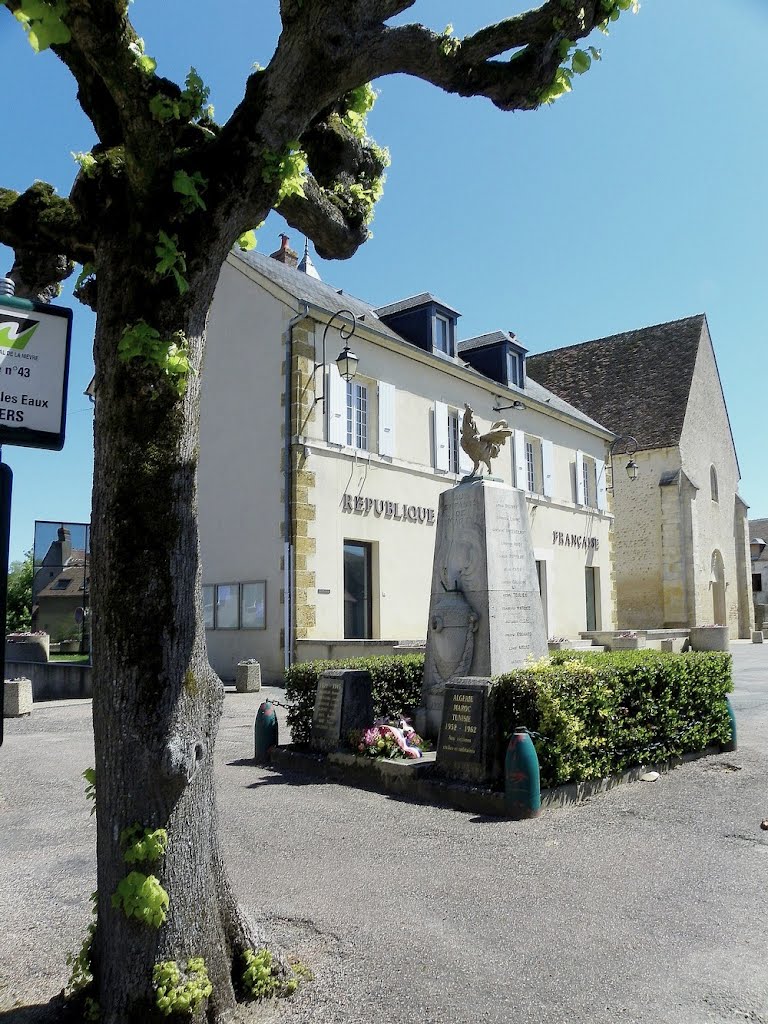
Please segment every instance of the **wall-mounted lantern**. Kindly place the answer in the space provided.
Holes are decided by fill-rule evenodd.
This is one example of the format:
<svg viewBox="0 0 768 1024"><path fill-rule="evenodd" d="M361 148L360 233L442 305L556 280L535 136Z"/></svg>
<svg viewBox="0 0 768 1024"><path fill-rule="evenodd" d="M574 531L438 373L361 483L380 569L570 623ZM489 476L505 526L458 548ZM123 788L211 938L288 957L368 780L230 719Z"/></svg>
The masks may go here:
<svg viewBox="0 0 768 1024"><path fill-rule="evenodd" d="M624 453L629 456L629 460L625 466L625 470L630 481L635 482L639 475L639 467L633 457L637 450L638 444L637 440L631 435L621 436L617 436L611 444L609 451L609 455L611 470L611 485L606 489L613 492L614 488L614 472L613 459L620 445L624 447Z"/></svg>
<svg viewBox="0 0 768 1024"><path fill-rule="evenodd" d="M355 332L357 323L354 313L347 309L341 309L332 315L324 329L322 337L322 357L320 362L314 364L314 374L321 366L324 372L326 360L326 344L328 332L335 320L340 320L339 332L345 347L339 354L335 361L341 377L346 381L353 379L356 374L359 360L355 353L350 350L348 342ZM321 403L325 409L325 383L322 394L315 398L315 403Z"/></svg>

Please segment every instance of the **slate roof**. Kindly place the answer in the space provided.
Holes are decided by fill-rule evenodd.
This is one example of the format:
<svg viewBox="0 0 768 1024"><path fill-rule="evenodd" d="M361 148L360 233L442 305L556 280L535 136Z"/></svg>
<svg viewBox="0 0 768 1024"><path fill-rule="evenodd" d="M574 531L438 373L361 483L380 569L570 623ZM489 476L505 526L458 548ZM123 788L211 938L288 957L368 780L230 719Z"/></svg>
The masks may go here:
<svg viewBox="0 0 768 1024"><path fill-rule="evenodd" d="M441 307L457 316L461 316L461 313L429 292L424 292L417 295L409 297L381 307L377 307L376 312L381 317L390 315L419 307L431 303Z"/></svg>
<svg viewBox="0 0 768 1024"><path fill-rule="evenodd" d="M260 274L280 287L299 301L304 301L332 313L341 308L347 308L371 328L411 350L414 346L380 320L377 315L382 309L389 310L398 303L376 309L367 303L270 257L253 252L245 253L238 251L232 255L250 266ZM606 431L605 426L534 380L527 378L525 389L514 389L523 401L527 397L585 424ZM434 301L448 309L452 308L435 299ZM421 293L431 299L430 293ZM507 404L506 398L502 404Z"/></svg>
<svg viewBox="0 0 768 1024"><path fill-rule="evenodd" d="M530 376L619 435L634 435L640 450L673 446L680 441L699 343L706 326L705 314L694 316L538 354L527 356L527 369Z"/></svg>
<svg viewBox="0 0 768 1024"><path fill-rule="evenodd" d="M305 273L269 257L253 252L238 252L232 253L235 257L255 269L258 273L283 289L300 301L305 301L331 313L347 307L357 318L364 317L363 322L393 339L402 342L402 337L379 320L372 305Z"/></svg>
<svg viewBox="0 0 768 1024"><path fill-rule="evenodd" d="M510 342L518 348L522 347L515 337L504 331L499 330L461 341L458 342L457 347L458 352L469 351L486 347L504 341Z"/></svg>
<svg viewBox="0 0 768 1024"><path fill-rule="evenodd" d="M749 531L750 539L755 539L759 538L768 542L768 519L749 519Z"/></svg>

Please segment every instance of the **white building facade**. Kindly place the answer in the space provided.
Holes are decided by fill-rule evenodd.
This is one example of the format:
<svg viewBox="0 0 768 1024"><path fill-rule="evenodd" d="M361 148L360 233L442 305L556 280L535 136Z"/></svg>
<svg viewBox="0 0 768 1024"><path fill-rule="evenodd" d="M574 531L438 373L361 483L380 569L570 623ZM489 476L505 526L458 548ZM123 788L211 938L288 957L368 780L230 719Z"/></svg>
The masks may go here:
<svg viewBox="0 0 768 1024"><path fill-rule="evenodd" d="M548 634L575 637L583 630L615 628L615 599L605 465L611 433L525 376L525 350L504 331L458 342L457 312L427 293L377 310L285 262L291 255L285 246L276 258L231 255L222 270L210 317L201 414L199 504L207 637L210 662L223 678L233 678L238 660L259 659L265 678L277 678L292 661L379 653L425 641L438 499L469 470L459 440L464 404L472 406L481 433L504 417L515 432L492 465L495 477L526 492ZM359 360L356 376L347 383L335 365L353 316L356 330L349 344Z"/></svg>

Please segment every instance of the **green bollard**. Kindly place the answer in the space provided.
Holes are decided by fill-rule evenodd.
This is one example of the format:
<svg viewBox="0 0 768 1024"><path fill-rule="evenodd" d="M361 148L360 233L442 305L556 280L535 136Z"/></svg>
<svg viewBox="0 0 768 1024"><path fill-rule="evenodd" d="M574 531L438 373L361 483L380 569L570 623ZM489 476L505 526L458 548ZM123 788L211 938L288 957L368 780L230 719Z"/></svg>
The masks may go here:
<svg viewBox="0 0 768 1024"><path fill-rule="evenodd" d="M505 803L508 814L517 819L537 817L540 812L541 806L540 777L539 762L535 747L527 728L517 728L510 740L505 759Z"/></svg>
<svg viewBox="0 0 768 1024"><path fill-rule="evenodd" d="M729 699L726 695L726 704L731 727L731 741L721 746L721 750L727 752L735 751L737 748L737 728L735 714Z"/></svg>
<svg viewBox="0 0 768 1024"><path fill-rule="evenodd" d="M268 762L270 750L278 744L278 722L274 707L270 701L266 700L260 706L257 713L254 730L254 760L257 764Z"/></svg>

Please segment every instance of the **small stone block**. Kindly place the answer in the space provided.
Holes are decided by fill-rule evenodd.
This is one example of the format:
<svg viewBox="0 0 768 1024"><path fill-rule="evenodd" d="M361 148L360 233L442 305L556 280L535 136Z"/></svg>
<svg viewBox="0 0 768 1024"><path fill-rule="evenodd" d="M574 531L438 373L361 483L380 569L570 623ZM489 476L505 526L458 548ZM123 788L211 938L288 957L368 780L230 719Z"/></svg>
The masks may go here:
<svg viewBox="0 0 768 1024"><path fill-rule="evenodd" d="M256 692L260 690L261 686L261 672L260 663L253 661L239 662L236 668L236 688L237 692Z"/></svg>
<svg viewBox="0 0 768 1024"><path fill-rule="evenodd" d="M759 644L763 643L764 639L764 634L762 630L755 630L751 632L751 640L753 644Z"/></svg>
<svg viewBox="0 0 768 1024"><path fill-rule="evenodd" d="M5 680L4 689L4 717L21 717L31 714L33 702L32 684L30 679L25 678L10 680Z"/></svg>

